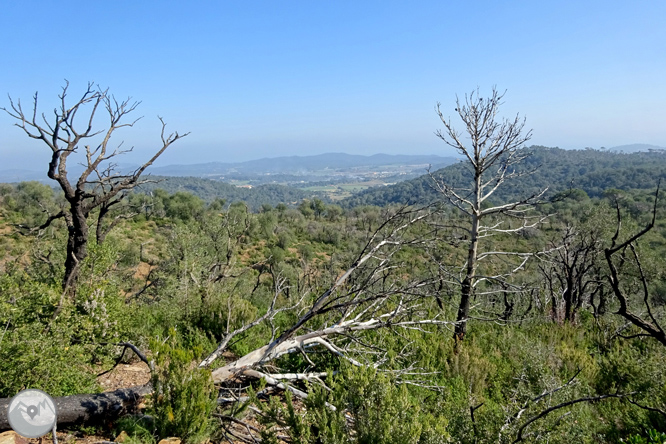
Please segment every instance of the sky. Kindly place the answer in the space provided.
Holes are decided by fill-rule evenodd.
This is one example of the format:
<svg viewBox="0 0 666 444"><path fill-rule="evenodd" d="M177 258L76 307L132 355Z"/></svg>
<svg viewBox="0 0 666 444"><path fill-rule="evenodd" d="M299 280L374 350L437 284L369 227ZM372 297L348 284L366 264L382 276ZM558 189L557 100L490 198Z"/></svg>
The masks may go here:
<svg viewBox="0 0 666 444"><path fill-rule="evenodd" d="M39 91L38 110L50 118L66 78L73 104L90 81L119 98L141 101L133 117L144 117L131 128L123 128L112 140L135 150L117 161L134 164L150 157L160 145L160 115L171 130L191 133L168 149L156 165L243 161L264 157L342 152L358 154L454 154L433 132L442 127L434 108L438 102L455 125L455 99L478 88L483 97L494 88L506 92L501 110L504 117L524 116L533 136L529 143L570 149L609 147L640 142L666 147L666 3L662 1L427 1L168 1L0 1L0 40L4 42L0 59L0 107L9 107L9 96L31 109L33 95ZM8 115L0 112L0 168L46 169L50 151L42 142L29 139ZM106 121L95 120L101 130Z"/></svg>

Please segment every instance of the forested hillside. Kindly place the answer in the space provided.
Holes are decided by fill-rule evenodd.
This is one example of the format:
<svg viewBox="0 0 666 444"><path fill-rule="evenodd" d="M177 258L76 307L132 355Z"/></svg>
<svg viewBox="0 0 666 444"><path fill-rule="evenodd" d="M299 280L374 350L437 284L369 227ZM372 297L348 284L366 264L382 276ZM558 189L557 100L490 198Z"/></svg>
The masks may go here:
<svg viewBox="0 0 666 444"><path fill-rule="evenodd" d="M506 183L492 198L496 201L508 201L537 192L547 186L551 195L572 188L583 189L590 197L599 197L607 190L612 188L623 190L640 189L645 190L654 187L658 179L666 174L666 153L638 153L626 154L594 150L567 150L535 146L524 149L532 154L519 166L519 170L532 173ZM361 205L411 204L419 202L431 202L438 199L431 176L425 175L419 178L389 186L368 189L341 202L346 207ZM433 172L432 175L454 185L463 185L469 182L471 175L468 164L461 162Z"/></svg>
<svg viewBox="0 0 666 444"><path fill-rule="evenodd" d="M158 189L163 190L171 194L179 192L190 193L208 203L217 199L230 203L244 201L252 211L257 211L263 203L274 206L280 203L296 204L306 198L311 198L319 194L305 191L299 189L282 185L265 184L249 188L239 187L223 182L193 177L175 177L151 176L152 183L145 184L136 189L136 193L151 193Z"/></svg>
<svg viewBox="0 0 666 444"><path fill-rule="evenodd" d="M581 189L592 197L601 197L607 189L628 190L647 190L654 187L658 179L666 174L666 153L641 153L625 154L591 150L567 150L534 146L526 150L531 153L520 166L521 171L533 172L507 183L492 197L495 202L508 201L537 192L548 186L547 197L572 188ZM229 203L243 201L254 211L258 211L264 203L274 206L280 203L295 205L306 199L318 198L326 200L323 194L281 185L260 185L249 188L237 187L224 182L192 177L174 177L152 176L153 183L143 185L137 189L137 193L149 193L161 188L169 193L184 192L190 193L209 203L217 199ZM384 206L394 204L410 204L431 202L441 198L433 188L433 177L440 178L449 184L463 184L470 179L469 167L463 162L456 164L433 172L432 177L428 175L393 185L368 189L340 202L345 207L368 205Z"/></svg>

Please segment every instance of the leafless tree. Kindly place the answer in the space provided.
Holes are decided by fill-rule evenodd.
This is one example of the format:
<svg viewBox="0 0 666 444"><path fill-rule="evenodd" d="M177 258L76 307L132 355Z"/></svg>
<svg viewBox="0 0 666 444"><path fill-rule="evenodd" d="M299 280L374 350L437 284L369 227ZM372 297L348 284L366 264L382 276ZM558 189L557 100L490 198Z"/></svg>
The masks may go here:
<svg viewBox="0 0 666 444"><path fill-rule="evenodd" d="M586 303L590 303L595 294L600 294L597 310L602 312L605 299L603 295L604 287L601 277L600 263L602 250L598 232L592 231L584 232L568 224L559 240L550 243L552 248L550 254L544 256L539 263L539 268L543 277L547 292L550 296L553 318L558 321L574 322L578 312Z"/></svg>
<svg viewBox="0 0 666 444"><path fill-rule="evenodd" d="M108 222L110 210L122 202L128 191L148 180L140 178L146 169L172 144L188 134L166 133L166 125L162 119L161 146L149 160L133 171L125 174L119 172L111 159L132 149L122 149L122 142L114 145L111 140L119 129L133 126L139 119L127 120L140 104L129 99L119 101L107 91L89 83L83 95L72 104L68 99L68 81L59 96L60 103L51 116L38 112L38 94L34 94L32 111L26 114L20 101L15 102L10 98L10 108L1 108L17 121L15 125L21 128L31 138L39 140L46 144L52 152L47 173L48 177L56 181L63 191L68 206L56 214L52 214L40 228L45 228L56 219L64 218L68 230L67 253L65 263L65 272L62 283L64 289L74 289L81 262L86 258L89 239L88 220L94 210L98 210L95 233L98 244L103 242L107 234L120 219L122 215ZM86 157L82 164L84 170L77 178L68 177L68 162L76 152ZM109 120L104 130L94 128L98 114L104 114Z"/></svg>
<svg viewBox="0 0 666 444"><path fill-rule="evenodd" d="M537 225L541 219L527 215L547 189L542 190L524 199L493 206L489 206L491 196L509 180L518 178L532 172L518 169L518 165L529 156L528 152L521 149L531 137L531 131L524 131L525 121L517 115L513 120L499 119L498 112L504 95L494 88L489 98L482 98L477 90L466 96L464 102L457 98L455 110L464 124L466 136L456 130L450 120L444 116L439 102L436 109L445 129L436 131L437 136L464 156L471 169L472 176L470 186L459 187L446 183L442 179L431 174L436 190L469 221L463 228L468 245L466 261L458 283L461 294L454 337L460 341L465 336L470 309L470 303L480 282L506 282L506 274L480 277L476 275L479 262L484 258L494 256L512 256L519 258L518 269L522 267L528 256L509 252L479 252L479 239L499 233L517 233ZM520 220L520 226L508 227L502 217Z"/></svg>
<svg viewBox="0 0 666 444"><path fill-rule="evenodd" d="M643 336L652 337L666 347L666 332L663 327L664 307L655 307L651 300L648 279L638 251L636 247L636 242L653 228L656 222L657 206L660 188L658 184L655 194L654 203L650 222L641 230L624 241L619 241L622 222L622 218L619 204L616 199L617 223L616 231L611 241L611 246L603 251L609 268L608 279L612 290L620 305L617 314L624 318L630 324L638 328L641 332L630 337L638 337ZM628 293L628 286L626 281L631 280L622 277L622 270L632 265L637 274L642 300L640 304L635 303ZM635 306L642 306L643 314L635 311Z"/></svg>
<svg viewBox="0 0 666 444"><path fill-rule="evenodd" d="M404 246L418 244L424 241L422 237L411 238L405 233L410 227L428 217L428 212L413 210L401 210L387 219L368 241L365 247L350 267L335 280L330 287L319 296L308 306L307 301L312 300L311 289L305 288L298 295L294 294L290 300L284 300L285 280L275 279L273 300L265 313L240 328L226 333L215 351L200 363L201 368L209 366L222 355L233 338L262 323L272 324L272 320L280 313L287 310L296 310L302 313L294 324L280 333L273 328L273 339L264 346L249 353L244 356L213 371L213 376L216 382L228 380L250 369L258 371L286 353L301 352L317 347L327 350L354 364L360 365L363 346L358 342L349 340L353 335L364 331L385 328L418 329L433 325L444 326L452 324L437 317L427 319L424 300L433 282L432 278L399 280L396 276L400 266L391 258ZM345 338L347 350L334 342L336 337ZM373 359L374 365L382 359Z"/></svg>

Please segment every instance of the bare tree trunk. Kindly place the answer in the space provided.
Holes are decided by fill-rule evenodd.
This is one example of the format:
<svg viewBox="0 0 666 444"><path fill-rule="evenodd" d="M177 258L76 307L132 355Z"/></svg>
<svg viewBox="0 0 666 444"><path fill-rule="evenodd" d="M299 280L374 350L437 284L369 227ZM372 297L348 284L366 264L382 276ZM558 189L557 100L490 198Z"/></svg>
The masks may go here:
<svg viewBox="0 0 666 444"><path fill-rule="evenodd" d="M462 341L466 333L467 322L469 314L470 302L473 296L474 288L474 279L476 270L478 247L478 238L479 218L474 216L471 232L471 239L468 252L466 275L461 286L461 298L456 320L456 324L455 328L454 337L457 341Z"/></svg>
<svg viewBox="0 0 666 444"><path fill-rule="evenodd" d="M575 313L573 310L573 302L575 292L574 291L574 284L572 279L568 277L567 282L567 287L564 292L563 297L565 301L565 316L564 318L565 322L574 322Z"/></svg>
<svg viewBox="0 0 666 444"><path fill-rule="evenodd" d="M105 205L103 204L100 208L96 228L96 239L97 245L101 245L104 241L112 226L105 230L103 226L103 221L108 214L110 207L109 205ZM114 225L113 222L111 225Z"/></svg>
<svg viewBox="0 0 666 444"><path fill-rule="evenodd" d="M151 392L152 388L148 385L135 387L97 394L87 394L58 397L54 398L57 409L57 426L83 425L87 426L103 424L114 420L124 415L136 410L142 398ZM2 398L0 402L0 431L9 430L10 426L7 417L7 410L12 398Z"/></svg>
<svg viewBox="0 0 666 444"><path fill-rule="evenodd" d="M87 217L80 207L81 202L71 202L71 211L72 214L71 223L68 227L67 256L65 263L65 272L62 283L63 289L74 288L80 269L80 263L87 257L87 246L89 234L89 229L87 223Z"/></svg>

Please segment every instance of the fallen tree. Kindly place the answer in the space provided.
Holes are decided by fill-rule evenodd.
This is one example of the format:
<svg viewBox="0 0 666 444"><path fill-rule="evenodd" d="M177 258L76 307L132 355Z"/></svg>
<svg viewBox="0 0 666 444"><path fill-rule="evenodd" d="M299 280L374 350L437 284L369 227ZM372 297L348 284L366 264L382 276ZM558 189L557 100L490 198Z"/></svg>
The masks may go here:
<svg viewBox="0 0 666 444"><path fill-rule="evenodd" d="M87 426L100 425L111 422L120 417L135 412L140 401L143 397L151 393L151 385L144 385L97 394L86 394L58 397L54 398L57 411L57 422L59 427L68 426ZM0 402L0 431L8 430L10 427L7 416L8 408L12 398L2 398Z"/></svg>
<svg viewBox="0 0 666 444"><path fill-rule="evenodd" d="M364 342L360 337L364 332L381 329L403 330L407 329L452 328L454 323L441 318L441 313L433 315L429 307L432 302L431 297L436 278L429 277L403 279L398 276L401 265L393 257L403 246L427 243L427 234L415 235L408 230L430 214L424 209L403 209L391 215L373 234L351 265L323 292L308 305L307 300L311 290L306 288L279 307L277 302L285 289L285 282L276 276L273 299L267 311L253 321L226 334L215 351L200 363L199 367L209 367L225 352L232 339L262 323L271 324L279 313L288 310L302 313L294 324L278 334L273 328L273 339L268 343L212 371L213 381L221 386L221 399L237 399L227 383L241 379L262 379L270 386L289 391L297 397L306 398L307 393L292 386L293 382L304 381L321 385L327 369L318 367L308 356L312 353L329 353L355 366L367 365L380 369L389 361L388 352L375 345ZM275 371L279 357L298 352L310 366L306 372L285 374ZM400 377L417 377L422 373L408 361L406 352L397 359L403 359L405 371L390 369Z"/></svg>
<svg viewBox="0 0 666 444"><path fill-rule="evenodd" d="M214 351L200 363L199 367L209 367L220 358L234 338L262 324L271 325L273 330L272 341L212 371L213 380L220 388L219 404L235 403L246 399L238 395L235 383L240 380L264 380L271 390L287 390L297 397L304 398L309 395L292 384L297 381L324 384L322 380L326 375L326 368L318 369L308 356L323 351L334 355L356 366L367 365L380 368L389 361L388 351L358 339L364 332L381 329L417 329L422 331L434 327L450 327L452 323L440 318L442 313L429 317L428 305L434 278L425 276L418 280L399 275L400 265L393 257L405 245L417 245L427 241L425 236L411 234L409 229L429 215L428 210L403 208L391 214L369 238L364 247L353 262L319 297L313 298L312 288L305 286L287 296L288 284L278 275L273 276L274 294L268 309L254 320L232 331L226 333ZM102 420L109 421L134 410L141 398L151 392L150 385L99 394L88 394L58 398L58 426L99 424ZM310 365L308 371L300 373L277 373L276 359L291 353L300 353ZM287 311L301 313L294 324L279 333L272 323L277 315ZM405 373L391 369L392 373L410 379L416 384L420 372L409 363L404 353ZM5 417L0 415L0 429L9 428ZM0 406L7 405L11 399L2 399Z"/></svg>

